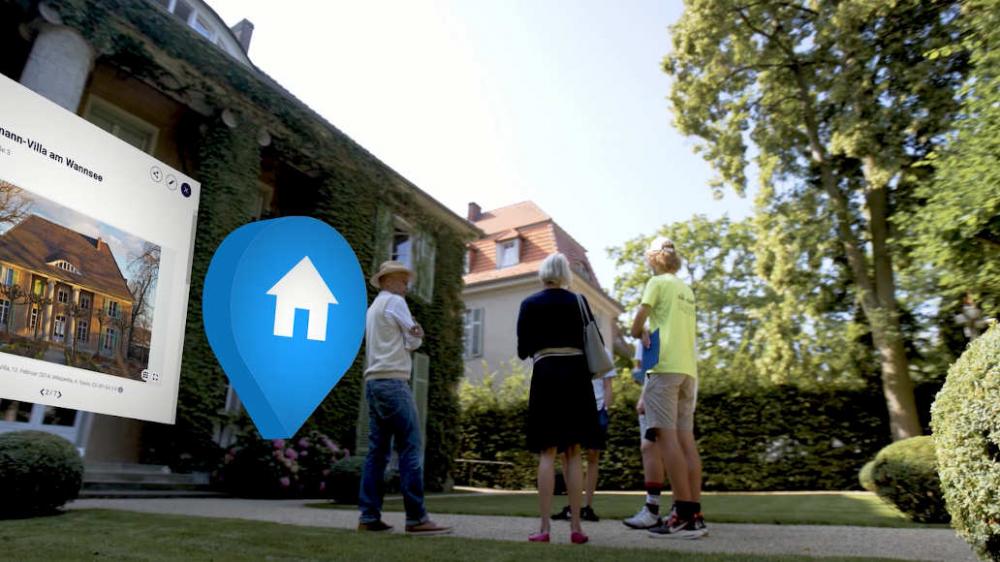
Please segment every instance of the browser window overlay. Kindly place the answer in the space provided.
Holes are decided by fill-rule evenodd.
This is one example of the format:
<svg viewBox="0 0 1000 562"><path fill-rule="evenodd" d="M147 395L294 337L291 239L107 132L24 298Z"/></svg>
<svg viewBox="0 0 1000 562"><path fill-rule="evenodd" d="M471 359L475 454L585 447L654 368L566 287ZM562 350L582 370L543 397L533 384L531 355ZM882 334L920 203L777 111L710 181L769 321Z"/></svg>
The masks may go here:
<svg viewBox="0 0 1000 562"><path fill-rule="evenodd" d="M196 181L5 77L0 76L0 398L166 423L174 423L190 281L190 272L200 187Z"/></svg>

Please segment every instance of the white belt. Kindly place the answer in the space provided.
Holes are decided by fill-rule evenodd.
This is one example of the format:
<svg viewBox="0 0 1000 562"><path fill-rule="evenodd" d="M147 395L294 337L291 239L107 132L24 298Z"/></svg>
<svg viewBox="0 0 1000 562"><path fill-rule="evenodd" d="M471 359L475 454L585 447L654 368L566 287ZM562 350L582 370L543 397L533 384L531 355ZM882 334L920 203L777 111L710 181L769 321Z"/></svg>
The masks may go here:
<svg viewBox="0 0 1000 562"><path fill-rule="evenodd" d="M578 356L583 355L583 351L577 348L565 347L560 347L558 348L545 348L540 350L533 355L533 360L536 362L547 357L559 357Z"/></svg>

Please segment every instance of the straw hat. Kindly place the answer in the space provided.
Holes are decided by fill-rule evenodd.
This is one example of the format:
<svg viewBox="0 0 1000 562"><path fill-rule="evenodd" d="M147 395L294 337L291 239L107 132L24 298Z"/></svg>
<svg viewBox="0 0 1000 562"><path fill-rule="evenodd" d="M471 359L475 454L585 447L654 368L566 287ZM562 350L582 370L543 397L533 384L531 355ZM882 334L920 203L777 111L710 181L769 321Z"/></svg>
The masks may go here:
<svg viewBox="0 0 1000 562"><path fill-rule="evenodd" d="M407 267L404 263L397 261L386 261L381 264L377 272L373 274L369 281L372 286L376 288L381 288L380 283L382 277L389 274L396 273L406 273L412 278L414 274L412 270Z"/></svg>

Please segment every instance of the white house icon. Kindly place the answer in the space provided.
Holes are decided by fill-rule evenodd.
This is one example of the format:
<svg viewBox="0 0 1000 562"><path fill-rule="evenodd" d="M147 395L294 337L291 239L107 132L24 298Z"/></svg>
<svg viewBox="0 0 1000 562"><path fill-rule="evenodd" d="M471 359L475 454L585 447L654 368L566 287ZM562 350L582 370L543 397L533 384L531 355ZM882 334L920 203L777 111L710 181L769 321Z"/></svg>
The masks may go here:
<svg viewBox="0 0 1000 562"><path fill-rule="evenodd" d="M293 337L296 308L307 310L309 314L307 336L309 340L326 341L328 305L339 303L307 255L280 279L266 294L277 296L276 301L273 335L284 337Z"/></svg>

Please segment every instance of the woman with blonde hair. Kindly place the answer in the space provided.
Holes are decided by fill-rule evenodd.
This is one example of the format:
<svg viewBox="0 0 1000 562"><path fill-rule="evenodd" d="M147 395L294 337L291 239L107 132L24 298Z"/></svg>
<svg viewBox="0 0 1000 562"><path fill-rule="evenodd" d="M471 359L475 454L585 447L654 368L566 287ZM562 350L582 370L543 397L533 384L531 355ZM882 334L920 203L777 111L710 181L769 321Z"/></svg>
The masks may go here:
<svg viewBox="0 0 1000 562"><path fill-rule="evenodd" d="M550 542L549 516L554 488L556 454L562 452L571 513L571 543L582 544L589 540L581 529L582 476L581 445L598 431L598 418L590 371L583 351L584 314L593 319L587 299L568 290L572 277L568 261L562 253L555 253L545 259L538 274L545 288L528 297L521 303L517 326L518 356L522 359L533 358L528 411L527 438L528 449L539 454L538 479L539 506L541 518L540 531L528 537L531 542Z"/></svg>

